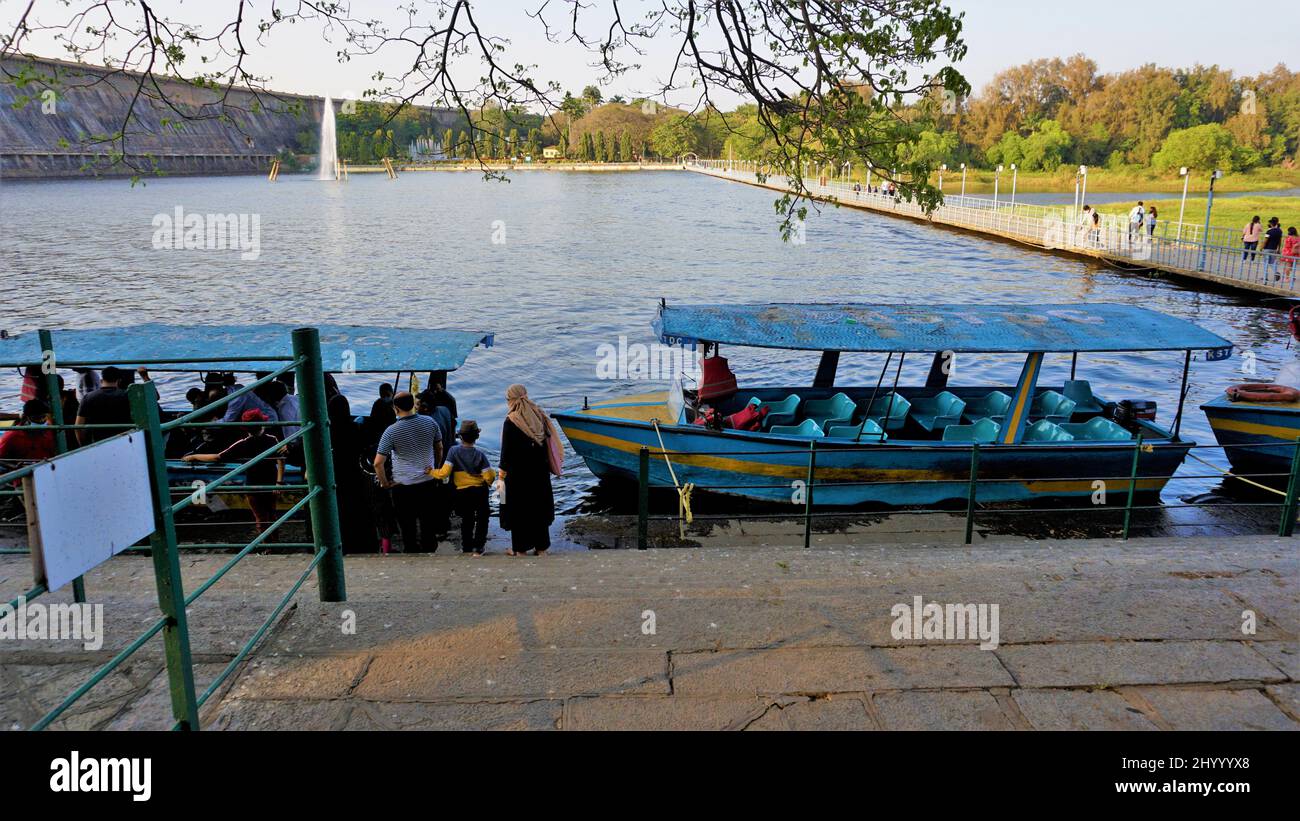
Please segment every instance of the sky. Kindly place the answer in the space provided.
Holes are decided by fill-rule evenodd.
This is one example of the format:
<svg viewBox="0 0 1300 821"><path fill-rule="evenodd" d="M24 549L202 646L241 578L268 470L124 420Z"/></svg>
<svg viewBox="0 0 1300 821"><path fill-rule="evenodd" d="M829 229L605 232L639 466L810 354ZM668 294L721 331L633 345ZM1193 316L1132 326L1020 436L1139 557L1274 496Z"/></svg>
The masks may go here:
<svg viewBox="0 0 1300 821"><path fill-rule="evenodd" d="M1181 0L1173 11L1167 4L1122 0L1052 3L1032 0L949 0L955 10L966 12L965 35L970 54L959 66L977 92L1001 69L1043 57L1065 57L1081 52L1095 60L1103 72L1120 71L1150 62L1177 67L1213 63L1241 74L1261 73L1297 54L1294 25L1267 18L1269 6L1249 6L1261 13L1242 28L1220 0ZM390 72L402 65L395 50L387 59L359 58L341 65L336 56L340 43L327 41L318 22L278 26L265 43L249 42L251 70L270 78L267 86L280 91L353 98L374 84L369 75L378 69ZM478 0L472 4L481 26L511 40L507 61L539 65L538 79L553 79L576 94L596 77L591 55L579 46L547 43L539 23L526 13L547 2L555 23L566 0ZM604 92L632 97L651 91L667 76L676 46L665 36L651 45L642 70L631 72ZM153 4L164 16L217 28L237 5L229 0L157 0ZM398 23L396 0L352 0L353 15ZM60 0L36 0L35 17L46 22L67 18ZM0 0L0 20L8 31L26 0ZM63 56L49 37L38 37L29 43L28 50L47 56ZM602 0L587 0L593 25L587 33L595 35L605 6ZM271 0L252 0L252 17L263 15ZM639 0L623 0L622 9L635 8ZM689 93L672 100L676 104L690 101ZM74 7L91 4L86 0L71 0ZM1278 5L1270 13L1285 17ZM280 7L294 6L281 0Z"/></svg>

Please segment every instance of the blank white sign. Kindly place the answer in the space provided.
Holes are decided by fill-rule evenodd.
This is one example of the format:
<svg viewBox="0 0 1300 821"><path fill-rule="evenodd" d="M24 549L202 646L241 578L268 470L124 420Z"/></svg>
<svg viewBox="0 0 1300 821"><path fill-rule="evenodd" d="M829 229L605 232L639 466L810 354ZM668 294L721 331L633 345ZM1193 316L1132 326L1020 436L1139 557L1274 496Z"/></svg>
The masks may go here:
<svg viewBox="0 0 1300 821"><path fill-rule="evenodd" d="M43 582L50 591L58 589L154 532L153 506L144 434L133 431L57 457L38 467L30 477L28 488L29 510L29 534L37 582Z"/></svg>

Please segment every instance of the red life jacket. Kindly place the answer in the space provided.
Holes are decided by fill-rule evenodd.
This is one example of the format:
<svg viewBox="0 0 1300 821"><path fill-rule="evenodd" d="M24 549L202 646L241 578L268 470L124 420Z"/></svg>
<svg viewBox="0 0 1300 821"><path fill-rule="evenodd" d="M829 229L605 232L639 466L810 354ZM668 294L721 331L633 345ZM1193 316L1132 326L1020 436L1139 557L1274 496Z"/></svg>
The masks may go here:
<svg viewBox="0 0 1300 821"><path fill-rule="evenodd" d="M756 432L761 430L763 421L769 412L769 408L751 404L741 411L727 418L726 422L728 427L735 430Z"/></svg>
<svg viewBox="0 0 1300 821"><path fill-rule="evenodd" d="M738 390L737 379L730 369L727 358L718 356L701 359L701 376L698 400L702 402L714 402L728 399L734 396Z"/></svg>

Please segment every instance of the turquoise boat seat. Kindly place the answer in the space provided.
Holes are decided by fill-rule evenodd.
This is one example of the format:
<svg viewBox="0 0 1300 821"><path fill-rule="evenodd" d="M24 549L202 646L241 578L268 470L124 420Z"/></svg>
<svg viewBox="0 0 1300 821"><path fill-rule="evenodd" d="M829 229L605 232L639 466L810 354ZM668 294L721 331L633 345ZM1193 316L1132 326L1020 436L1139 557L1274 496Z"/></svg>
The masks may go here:
<svg viewBox="0 0 1300 821"><path fill-rule="evenodd" d="M927 431L941 430L949 426L960 424L966 408L966 402L950 392L945 391L932 398L919 398L912 401L911 415L914 420Z"/></svg>
<svg viewBox="0 0 1300 821"><path fill-rule="evenodd" d="M985 444L995 443L1001 431L1001 425L993 420L985 418L978 421L971 425L952 425L944 429L943 442L967 442Z"/></svg>
<svg viewBox="0 0 1300 821"><path fill-rule="evenodd" d="M1101 413L1104 409L1101 402L1094 397L1089 380L1072 380L1066 382L1064 388L1064 396L1076 402L1075 413Z"/></svg>
<svg viewBox="0 0 1300 821"><path fill-rule="evenodd" d="M903 396L895 394L890 394L877 398L874 402L864 401L857 403L858 414L867 419L874 420L887 430L893 431L902 429L912 408L912 403Z"/></svg>
<svg viewBox="0 0 1300 821"><path fill-rule="evenodd" d="M965 419L971 422L975 422L981 419L989 419L1000 424L1004 421L1013 399L1006 393L999 391L994 391L982 398L968 401L964 415Z"/></svg>
<svg viewBox="0 0 1300 821"><path fill-rule="evenodd" d="M842 392L827 400L811 400L804 403L804 417L808 420L814 421L824 430L829 430L832 426L851 425L856 410L856 406L852 399Z"/></svg>
<svg viewBox="0 0 1300 821"><path fill-rule="evenodd" d="M763 421L764 427L769 429L773 426L788 426L795 425L798 419L798 413L802 400L798 395L790 395L785 399L778 402L764 402L757 398L751 399L749 405L768 409L768 414Z"/></svg>
<svg viewBox="0 0 1300 821"><path fill-rule="evenodd" d="M874 420L867 419L860 425L838 426L831 428L827 435L828 439L856 441L865 444L882 443L888 440L888 436L882 427Z"/></svg>
<svg viewBox="0 0 1300 821"><path fill-rule="evenodd" d="M1063 430L1072 435L1076 440L1091 441L1130 441L1135 437L1132 433L1113 421L1102 417L1096 417L1085 423L1059 425Z"/></svg>
<svg viewBox="0 0 1300 821"><path fill-rule="evenodd" d="M814 439L820 439L826 437L823 429L814 420L808 419L796 426L774 426L768 432L775 435L792 436Z"/></svg>
<svg viewBox="0 0 1300 821"><path fill-rule="evenodd" d="M1076 437L1063 429L1058 425L1048 420L1042 420L1031 426L1026 432L1023 441L1025 443L1040 443L1073 441Z"/></svg>
<svg viewBox="0 0 1300 821"><path fill-rule="evenodd" d="M1076 402L1053 390L1049 390L1037 395L1031 407L1030 414L1031 418L1045 419L1058 424L1069 422L1076 408Z"/></svg>

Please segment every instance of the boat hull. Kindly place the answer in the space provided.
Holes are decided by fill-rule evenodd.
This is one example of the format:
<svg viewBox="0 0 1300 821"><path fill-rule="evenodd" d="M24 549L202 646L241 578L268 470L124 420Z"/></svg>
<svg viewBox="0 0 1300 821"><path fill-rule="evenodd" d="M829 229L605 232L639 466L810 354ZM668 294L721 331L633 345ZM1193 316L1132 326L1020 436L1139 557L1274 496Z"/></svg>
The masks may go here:
<svg viewBox="0 0 1300 821"><path fill-rule="evenodd" d="M694 483L698 489L773 503L804 504L812 443L792 437L709 431L693 426L661 426L658 434L651 422L613 419L581 413L555 414L572 447L597 477L638 481L641 448L669 452L677 484ZM968 499L972 451L970 444L921 442L869 446L817 439L813 502L816 507L895 506L937 505ZM1026 502L1040 499L1093 497L1104 478L1108 503L1127 498L1135 445L1065 443L1057 445L984 446L980 449L978 501L982 503ZM1195 443L1181 441L1156 444L1140 456L1138 493L1160 493ZM650 458L649 479L652 487L674 487L674 478L662 454Z"/></svg>
<svg viewBox="0 0 1300 821"><path fill-rule="evenodd" d="M1225 448L1225 456L1238 474L1290 474L1300 438L1300 403L1277 403L1273 404L1233 402L1224 396L1202 406L1219 445Z"/></svg>

